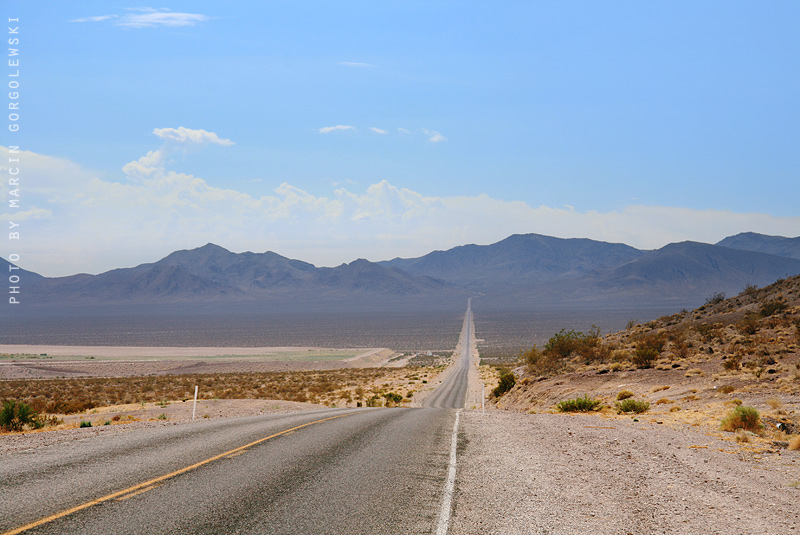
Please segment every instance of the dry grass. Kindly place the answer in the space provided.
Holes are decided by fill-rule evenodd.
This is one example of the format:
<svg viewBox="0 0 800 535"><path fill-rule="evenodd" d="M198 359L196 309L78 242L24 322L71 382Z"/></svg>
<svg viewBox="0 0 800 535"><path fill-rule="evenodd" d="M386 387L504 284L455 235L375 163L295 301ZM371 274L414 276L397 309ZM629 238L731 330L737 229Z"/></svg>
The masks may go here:
<svg viewBox="0 0 800 535"><path fill-rule="evenodd" d="M439 368L358 368L318 371L174 375L151 377L86 378L0 381L0 400L18 400L27 403L38 413L57 414L73 414L98 407L136 403L181 401L193 398L195 385L199 385L200 399L270 399L344 406L364 402L374 396L382 397L393 392L404 393L439 373Z"/></svg>
<svg viewBox="0 0 800 535"><path fill-rule="evenodd" d="M778 410L782 408L783 405L781 401L777 398L771 398L766 401L766 403L770 408L774 410Z"/></svg>
<svg viewBox="0 0 800 535"><path fill-rule="evenodd" d="M798 435L789 440L788 449L791 450L800 450L800 435Z"/></svg>
<svg viewBox="0 0 800 535"><path fill-rule="evenodd" d="M761 432L763 429L758 412L753 407L737 406L734 410L729 413L722 421L720 425L720 430L725 431L733 431L742 430L757 433Z"/></svg>

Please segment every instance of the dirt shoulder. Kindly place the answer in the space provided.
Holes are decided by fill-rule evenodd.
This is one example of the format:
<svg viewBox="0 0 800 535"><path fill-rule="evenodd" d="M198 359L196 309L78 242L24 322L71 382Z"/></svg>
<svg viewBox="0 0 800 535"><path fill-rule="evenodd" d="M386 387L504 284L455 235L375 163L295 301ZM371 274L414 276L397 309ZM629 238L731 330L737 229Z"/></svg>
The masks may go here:
<svg viewBox="0 0 800 535"><path fill-rule="evenodd" d="M598 415L528 414L487 411L486 415L470 410L462 411L457 490L451 534L586 534L650 534L654 533L685 534L737 533L768 534L797 532L796 519L800 517L800 452L777 449L774 453L754 453L744 446L709 435L690 425L674 428L648 422L607 418Z"/></svg>

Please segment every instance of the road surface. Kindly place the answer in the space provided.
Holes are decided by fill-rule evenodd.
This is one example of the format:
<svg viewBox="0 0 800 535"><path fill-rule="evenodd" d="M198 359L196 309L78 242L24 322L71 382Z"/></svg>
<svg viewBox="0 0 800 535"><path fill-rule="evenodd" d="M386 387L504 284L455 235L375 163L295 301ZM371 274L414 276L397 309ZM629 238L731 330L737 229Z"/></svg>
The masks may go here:
<svg viewBox="0 0 800 535"><path fill-rule="evenodd" d="M274 416L260 416L145 429L0 456L0 533L53 534L280 534L311 534L446 533L450 513L456 449L457 409L463 407L467 383L472 316L468 305L455 364L444 382L419 409L332 409Z"/></svg>

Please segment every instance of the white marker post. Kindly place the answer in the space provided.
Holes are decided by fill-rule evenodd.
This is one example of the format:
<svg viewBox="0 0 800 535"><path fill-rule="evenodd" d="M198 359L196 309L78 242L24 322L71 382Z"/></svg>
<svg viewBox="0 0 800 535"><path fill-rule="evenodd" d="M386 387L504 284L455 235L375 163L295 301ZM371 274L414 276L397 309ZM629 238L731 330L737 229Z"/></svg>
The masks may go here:
<svg viewBox="0 0 800 535"><path fill-rule="evenodd" d="M192 421L195 421L196 409L199 385L196 385L195 389L194 398L193 410L192 417Z"/></svg>

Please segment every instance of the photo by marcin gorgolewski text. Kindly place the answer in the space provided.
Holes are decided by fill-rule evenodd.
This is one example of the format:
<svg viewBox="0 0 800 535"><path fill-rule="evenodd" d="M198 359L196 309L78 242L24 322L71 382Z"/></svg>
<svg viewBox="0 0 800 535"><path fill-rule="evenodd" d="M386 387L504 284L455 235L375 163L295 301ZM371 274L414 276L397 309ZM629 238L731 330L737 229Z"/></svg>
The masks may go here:
<svg viewBox="0 0 800 535"><path fill-rule="evenodd" d="M21 234L19 221L15 221L15 215L20 213L20 184L21 180L20 149L17 138L20 128L20 95L19 18L8 17L8 70L7 74L8 84L8 132L9 138L8 149L8 204L9 222L7 252L6 256L10 262L8 275L9 289L9 304L21 304L21 291L19 269L16 264L20 261L19 248Z"/></svg>

